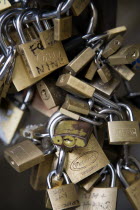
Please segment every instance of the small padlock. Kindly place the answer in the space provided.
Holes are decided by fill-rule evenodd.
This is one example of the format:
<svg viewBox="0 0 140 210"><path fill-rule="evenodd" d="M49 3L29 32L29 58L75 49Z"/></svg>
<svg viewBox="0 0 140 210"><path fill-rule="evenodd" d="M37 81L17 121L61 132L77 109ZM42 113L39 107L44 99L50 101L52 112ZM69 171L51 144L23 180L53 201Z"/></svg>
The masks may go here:
<svg viewBox="0 0 140 210"><path fill-rule="evenodd" d="M91 189L96 183L99 179L100 178L100 174L97 172L91 175L85 179L83 180L79 183L82 188L87 191L90 191Z"/></svg>
<svg viewBox="0 0 140 210"><path fill-rule="evenodd" d="M94 127L90 124L85 122L79 121L68 120L67 122L66 120L61 122L56 126L55 133L52 139L53 143L59 146L64 146L69 148L80 147L85 147L87 144L93 128Z"/></svg>
<svg viewBox="0 0 140 210"><path fill-rule="evenodd" d="M54 27L54 40L59 41L67 39L71 37L72 33L72 16L61 17L61 9L64 3L63 2L59 4L57 8L57 18L55 18L53 19Z"/></svg>
<svg viewBox="0 0 140 210"><path fill-rule="evenodd" d="M4 152L4 156L10 165L18 172L22 172L40 163L45 160L44 153L36 146L29 140L25 140L11 147L7 148Z"/></svg>
<svg viewBox="0 0 140 210"><path fill-rule="evenodd" d="M121 103L119 103L120 107L122 107L126 109L129 114L129 121L116 121L108 122L109 141L110 144L118 145L125 144L136 144L140 143L140 138L139 123L136 121L134 121L133 113L129 106Z"/></svg>
<svg viewBox="0 0 140 210"><path fill-rule="evenodd" d="M60 186L52 188L51 184L51 180L54 174L55 175L56 175L56 171L51 171L47 178L47 180L48 190L47 190L53 209L54 210L58 210L70 208L79 206L78 196L74 185L75 184L71 183L67 175L63 171L63 174L62 174L66 183Z"/></svg>
<svg viewBox="0 0 140 210"><path fill-rule="evenodd" d="M118 66L113 66L113 70L114 70L125 79L129 81L134 77L135 73L129 69L126 65L116 65Z"/></svg>
<svg viewBox="0 0 140 210"><path fill-rule="evenodd" d="M90 2L90 0L75 0L72 5L72 11L75 16L79 16L84 10Z"/></svg>
<svg viewBox="0 0 140 210"><path fill-rule="evenodd" d="M115 169L114 169L113 165L109 164L108 164L107 168L109 168L111 176L111 182L110 187L104 188L93 188L90 192L86 192L82 190L80 190L79 195L80 207L76 208L77 209L86 209L87 204L88 206L88 210L99 209L107 209L114 210L116 209L117 193L117 187L115 187L116 177Z"/></svg>
<svg viewBox="0 0 140 210"><path fill-rule="evenodd" d="M49 109L53 108L57 106L61 106L63 104L65 96L65 92L61 89L55 85L56 82L52 76L50 77L45 78L47 79L42 80L38 83L37 84L37 89L40 96L42 100L48 109Z"/></svg>
<svg viewBox="0 0 140 210"><path fill-rule="evenodd" d="M93 96L95 89L93 87L77 78L69 74L62 74L58 79L56 83L57 86L60 87L65 90L80 97L85 98L91 98Z"/></svg>
<svg viewBox="0 0 140 210"><path fill-rule="evenodd" d="M109 63L112 67L112 65L117 65L130 64L134 61L139 57L139 48L135 45L132 45L128 46L121 48L118 52L114 54L109 57L108 58Z"/></svg>
<svg viewBox="0 0 140 210"><path fill-rule="evenodd" d="M17 107L16 105L11 102L5 104L5 107L1 107L0 112L1 117L0 120L0 137L2 141L6 144L10 144L15 133L20 122L27 107L30 103L32 99L33 95L33 89L28 89L26 94L24 98L22 103ZM7 131L8 128L8 133Z"/></svg>
<svg viewBox="0 0 140 210"><path fill-rule="evenodd" d="M122 171L123 163L123 159L120 159L117 164L117 173L119 178L125 189L125 192L128 198L132 205L135 209L139 210L140 205L140 201L139 197L140 193L140 180L139 178L136 182L135 180L130 186L129 184L123 175ZM128 158L129 160L134 162L134 164L138 169L138 173L140 173L140 165L138 161L135 161L133 157L128 156Z"/></svg>
<svg viewBox="0 0 140 210"><path fill-rule="evenodd" d="M103 50L102 55L105 59L106 58L110 56L116 52L121 46L123 41L123 37L120 35L118 35L108 43Z"/></svg>
<svg viewBox="0 0 140 210"><path fill-rule="evenodd" d="M37 165L34 166L31 170L30 180L30 184L34 190L45 190L46 188L46 178L50 172L51 171L52 163L54 156L55 155L51 154L45 156L45 160Z"/></svg>
<svg viewBox="0 0 140 210"><path fill-rule="evenodd" d="M66 172L70 178L73 183L76 183L82 180L106 166L109 162L103 151L98 143L98 142L92 134L86 147L82 148L76 148L72 153L68 153L67 156L65 168Z"/></svg>
<svg viewBox="0 0 140 210"><path fill-rule="evenodd" d="M92 61L85 75L85 78L89 80L92 80L97 70L97 66L94 61Z"/></svg>

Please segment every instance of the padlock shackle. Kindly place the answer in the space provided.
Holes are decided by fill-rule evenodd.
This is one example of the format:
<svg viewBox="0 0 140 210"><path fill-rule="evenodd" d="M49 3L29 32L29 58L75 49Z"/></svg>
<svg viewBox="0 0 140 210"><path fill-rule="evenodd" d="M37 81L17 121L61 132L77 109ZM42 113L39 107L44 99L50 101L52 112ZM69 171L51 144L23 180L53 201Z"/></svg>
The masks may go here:
<svg viewBox="0 0 140 210"><path fill-rule="evenodd" d="M33 98L34 94L34 89L35 88L31 87L29 88L28 88L27 92L24 98L23 97L23 101L20 107L21 110L25 110L27 107L31 102Z"/></svg>
<svg viewBox="0 0 140 210"><path fill-rule="evenodd" d="M116 172L114 167L111 163L109 164L103 168L99 174L100 176L106 174L106 169L108 171L109 169L111 179L110 183L110 187L112 188L116 186ZM106 178L107 177L103 177L102 181L104 181Z"/></svg>
<svg viewBox="0 0 140 210"><path fill-rule="evenodd" d="M60 111L56 111L49 119L49 120L47 124L46 133L49 133L50 127L53 121L58 117L62 115Z"/></svg>
<svg viewBox="0 0 140 210"><path fill-rule="evenodd" d="M64 149L60 148L59 153L58 162L57 160L56 170L57 176L61 178L63 173L65 159L66 153Z"/></svg>
<svg viewBox="0 0 140 210"><path fill-rule="evenodd" d="M132 111L130 107L128 107L130 106L122 103L118 103L119 106L125 108L129 115L129 119L130 121L134 121L134 116Z"/></svg>
<svg viewBox="0 0 140 210"><path fill-rule="evenodd" d="M116 116L120 119L118 120L123 120L123 116L122 115L118 110L110 109L104 109L98 112L100 113L109 114L113 114L118 115Z"/></svg>
<svg viewBox="0 0 140 210"><path fill-rule="evenodd" d="M53 175L54 176L57 176L57 174L56 170L54 170L50 172L47 177L47 183L48 189L51 189L52 188L51 184ZM62 174L64 179L66 182L66 184L70 184L70 180L68 176L64 171Z"/></svg>

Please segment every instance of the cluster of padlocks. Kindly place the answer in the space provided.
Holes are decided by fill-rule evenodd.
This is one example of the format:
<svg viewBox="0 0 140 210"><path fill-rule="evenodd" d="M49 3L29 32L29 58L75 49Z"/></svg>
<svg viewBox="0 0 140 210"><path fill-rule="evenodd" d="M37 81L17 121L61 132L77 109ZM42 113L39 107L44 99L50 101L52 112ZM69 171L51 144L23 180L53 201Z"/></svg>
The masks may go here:
<svg viewBox="0 0 140 210"><path fill-rule="evenodd" d="M87 0L68 0L59 2L56 11L49 7L40 9L35 1L10 1L5 0L0 3L1 10L0 19L0 61L1 65L0 76L0 140L9 147L4 152L5 160L19 173L31 168L30 183L34 190L44 190L45 208L59 210L72 208L82 210L100 209L116 210L117 194L118 188L123 188L135 209L140 209L140 162L129 153L129 145L134 144L140 144L140 137L139 122L134 119L139 113L136 108L134 114L134 105L130 104L130 98L140 94L130 91L129 82L135 75L135 68L131 70L134 63L140 57L140 48L136 45L123 46L124 35L127 29L123 26L108 30L101 34L94 34L97 22L97 12L93 1ZM31 124L21 128L19 124L29 106L37 110L46 116L46 123ZM88 10L89 22L85 22L88 30L81 35L76 28L75 22L85 10ZM124 98L117 96L117 90L122 86L129 94ZM24 140L20 141L15 137L19 130Z"/></svg>

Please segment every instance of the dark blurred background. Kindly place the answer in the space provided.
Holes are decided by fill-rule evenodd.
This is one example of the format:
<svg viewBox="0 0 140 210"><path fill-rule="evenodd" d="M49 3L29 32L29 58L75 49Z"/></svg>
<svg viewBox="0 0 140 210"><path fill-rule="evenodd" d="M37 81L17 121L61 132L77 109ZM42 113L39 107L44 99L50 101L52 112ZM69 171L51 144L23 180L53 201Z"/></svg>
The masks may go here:
<svg viewBox="0 0 140 210"><path fill-rule="evenodd" d="M14 170L11 167L3 158L3 151L5 147L1 143L0 148L0 210L22 210L26 209L27 210L35 210L37 209L41 210L45 210L44 205L44 192L37 192L32 189L29 184L29 180L30 170L22 173L18 173ZM115 16L116 18L115 11L117 7L117 26L125 25L128 29L126 37L125 43L140 43L140 28L139 24L140 20L140 11L139 13L140 5L140 0L118 0L118 6L115 0L98 0L96 4L97 8L99 8L99 13L101 25L100 26L100 30L112 28L115 23ZM134 209L130 205L123 192L121 190L118 195L117 210L125 209L130 210ZM43 115L38 114L36 111L31 111L27 118L26 123L32 123L32 124L44 122L47 120ZM134 90L140 91L139 78L140 74L138 71L137 76L132 80L131 84ZM140 146L132 146L131 148L132 154L140 160L140 154L139 156ZM101 20L101 17L106 18ZM38 116L35 119L34 116Z"/></svg>

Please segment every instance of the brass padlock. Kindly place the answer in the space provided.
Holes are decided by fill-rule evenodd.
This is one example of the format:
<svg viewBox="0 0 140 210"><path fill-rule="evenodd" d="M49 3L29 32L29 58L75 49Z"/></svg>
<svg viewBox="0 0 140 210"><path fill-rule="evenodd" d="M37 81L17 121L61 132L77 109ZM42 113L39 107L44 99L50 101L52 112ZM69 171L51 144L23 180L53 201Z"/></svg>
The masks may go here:
<svg viewBox="0 0 140 210"><path fill-rule="evenodd" d="M109 162L103 151L95 138L92 134L86 147L82 148L78 148L74 150L73 151L73 152L67 154L67 160L66 158L65 168L66 172L70 178L73 183L75 183L79 182L92 174L96 172L107 165Z"/></svg>
<svg viewBox="0 0 140 210"><path fill-rule="evenodd" d="M92 80L97 70L97 66L94 61L92 61L85 75L85 78L89 80Z"/></svg>
<svg viewBox="0 0 140 210"><path fill-rule="evenodd" d="M117 187L115 187L115 183L116 179L115 171L114 167L110 164L109 163L107 167L112 168L110 169L111 173L111 182L110 187L102 188L101 188L94 187L90 192L86 192L81 189L79 193L79 194L80 207L75 209L86 209L87 205L88 206L88 210L99 209L105 208L104 209L116 210L117 194Z"/></svg>
<svg viewBox="0 0 140 210"><path fill-rule="evenodd" d="M4 156L10 165L18 172L22 172L40 163L45 160L44 153L36 146L29 140L25 140L11 147L7 148L4 152Z"/></svg>
<svg viewBox="0 0 140 210"><path fill-rule="evenodd" d="M120 83L120 79L113 75L113 78L107 83L103 83L101 79L98 77L97 77L94 79L93 80L90 84L91 85L97 90L102 93L102 94L106 96L110 96L115 90L119 85Z"/></svg>
<svg viewBox="0 0 140 210"><path fill-rule="evenodd" d="M0 3L0 11L7 9L10 7L11 7L11 3L7 0L2 0Z"/></svg>
<svg viewBox="0 0 140 210"><path fill-rule="evenodd" d="M79 16L84 10L90 2L90 0L75 0L72 5L72 11L75 16Z"/></svg>
<svg viewBox="0 0 140 210"><path fill-rule="evenodd" d="M34 190L46 190L46 178L50 172L51 171L52 163L54 156L55 155L51 154L45 156L45 160L39 164L34 166L31 170L30 180L30 184Z"/></svg>
<svg viewBox="0 0 140 210"><path fill-rule="evenodd" d="M93 187L100 177L100 174L97 172L91 175L85 179L83 180L79 183L82 188L87 191L90 191L92 187Z"/></svg>
<svg viewBox="0 0 140 210"><path fill-rule="evenodd" d="M71 74L75 76L91 59L95 56L95 52L97 49L97 45L96 47L92 49L93 48L89 47L86 48L81 52L66 66L64 70L69 73L70 71L71 73Z"/></svg>
<svg viewBox="0 0 140 210"><path fill-rule="evenodd" d="M79 121L68 120L67 122L66 120L61 122L57 125L57 126L55 130L55 134L52 139L53 143L59 146L65 146L69 148L78 147L85 147L87 144L93 128L94 127L90 124L85 122Z"/></svg>
<svg viewBox="0 0 140 210"><path fill-rule="evenodd" d="M120 103L120 106L126 109L129 114L129 121L114 121L108 122L109 141L110 144L118 145L125 144L139 144L140 142L140 136L139 123L136 121L134 121L132 110L125 104Z"/></svg>
<svg viewBox="0 0 140 210"><path fill-rule="evenodd" d="M118 66L113 66L113 69L120 75L125 79L129 81L134 77L135 73L129 69L126 65L116 65Z"/></svg>
<svg viewBox="0 0 140 210"><path fill-rule="evenodd" d="M140 193L140 179L139 179L136 181L135 181L131 184L128 183L124 176L122 172L123 163L123 159L120 159L117 164L117 173L119 178L125 189L125 192L129 200L134 208L134 209L139 210L140 205L140 201L139 197ZM133 158L134 157L128 157L128 159L133 161L134 163L134 165L136 165L138 169L138 173L140 174L140 165L137 160L136 162Z"/></svg>
<svg viewBox="0 0 140 210"><path fill-rule="evenodd" d="M30 40L32 41L27 41L22 30L22 21L27 14L32 13L28 10L26 11L21 12L16 21L17 30L21 43L18 47L19 49L20 54L21 54L25 64L28 71L28 73L31 78L33 77L37 77L42 75L46 73L47 73L44 65L39 61L37 56L40 52L44 50L44 48L42 44L40 39ZM32 12L33 13L33 10Z"/></svg>
<svg viewBox="0 0 140 210"><path fill-rule="evenodd" d="M57 17L53 19L54 27L54 40L59 41L67 39L71 37L72 33L72 16L61 17L61 9L63 5L63 2L59 4L57 10Z"/></svg>
<svg viewBox="0 0 140 210"><path fill-rule="evenodd" d="M123 37L120 35L118 35L108 43L103 50L102 55L105 59L106 58L110 56L116 52L121 46L123 41Z"/></svg>
<svg viewBox="0 0 140 210"><path fill-rule="evenodd" d="M51 171L47 178L47 182L48 188L47 192L49 196L53 209L54 210L58 210L70 208L79 206L78 196L74 185L73 183L70 183L70 181L67 175L63 172L63 176L66 182L67 183L60 186L52 188L51 183L52 176L55 175L55 171Z"/></svg>
<svg viewBox="0 0 140 210"><path fill-rule="evenodd" d="M80 97L85 98L91 98L93 96L95 89L93 87L77 78L69 74L62 74L58 79L56 83L57 86L60 87L65 90Z"/></svg>
<svg viewBox="0 0 140 210"><path fill-rule="evenodd" d="M107 35L106 39L108 40L106 41L110 41L111 40L118 35L124 35L125 34L127 30L126 26L120 26L112 29L110 29L105 32Z"/></svg>
<svg viewBox="0 0 140 210"><path fill-rule="evenodd" d="M112 65L117 65L130 64L134 61L139 57L139 48L135 45L131 45L124 47L119 50L118 52L114 54L109 57L108 58L109 63L112 67Z"/></svg>
<svg viewBox="0 0 140 210"><path fill-rule="evenodd" d="M3 100L3 102L0 111L0 137L2 141L6 144L10 144L15 133L21 120L23 116L24 112L31 101L33 96L33 91L32 89L28 89L26 94L24 98L22 103L17 107L14 103L5 101L5 104ZM7 131L8 128L8 133Z"/></svg>
<svg viewBox="0 0 140 210"><path fill-rule="evenodd" d="M51 77L47 77L46 79L42 80L38 83L37 84L37 89L40 96L42 100L48 109L49 109L53 108L57 106L61 106L63 104L65 96L65 92L54 84L57 82Z"/></svg>

